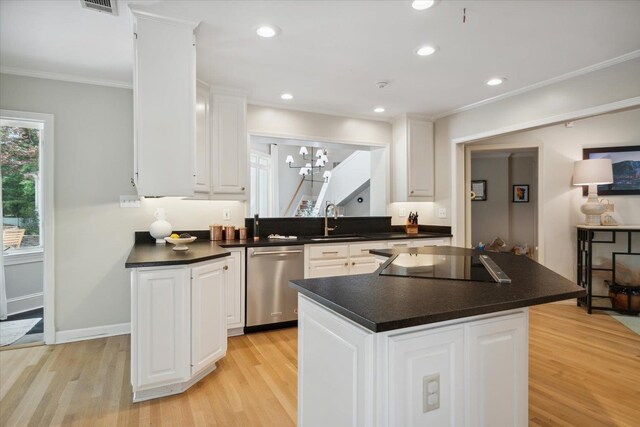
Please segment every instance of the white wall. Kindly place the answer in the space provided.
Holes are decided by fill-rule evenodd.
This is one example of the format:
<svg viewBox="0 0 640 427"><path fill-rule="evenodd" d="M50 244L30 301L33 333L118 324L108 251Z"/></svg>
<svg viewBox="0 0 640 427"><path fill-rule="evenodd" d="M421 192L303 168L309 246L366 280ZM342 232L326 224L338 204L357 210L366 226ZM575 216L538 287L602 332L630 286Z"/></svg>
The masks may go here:
<svg viewBox="0 0 640 427"><path fill-rule="evenodd" d="M164 198L143 200L139 209L119 209L119 195L135 194L130 182L133 168L132 90L7 75L0 77L0 108L6 109L55 114L55 226L56 240L55 276L56 288L55 292L56 330L62 331L130 322L129 274L123 265L133 244L133 233L138 230L146 230L152 221L155 208L161 206L166 208L169 220L175 228L203 229L213 222L222 223L222 208L231 209L231 224L240 225L244 223L244 202L194 201Z"/></svg>
<svg viewBox="0 0 640 427"><path fill-rule="evenodd" d="M640 108L576 121L574 128L567 128L562 124L487 140L478 145L499 146L505 144L524 147L533 144L540 145L540 161L543 167L542 184L539 195L545 220L544 229L539 232L544 237L545 265L555 271L569 278L575 279L576 230L575 226L583 222L584 218L579 209L586 199L582 194L582 189L572 185L573 162L582 158L582 149L592 147L637 145L640 140ZM606 196L615 205L616 213L624 224L640 224L640 196Z"/></svg>

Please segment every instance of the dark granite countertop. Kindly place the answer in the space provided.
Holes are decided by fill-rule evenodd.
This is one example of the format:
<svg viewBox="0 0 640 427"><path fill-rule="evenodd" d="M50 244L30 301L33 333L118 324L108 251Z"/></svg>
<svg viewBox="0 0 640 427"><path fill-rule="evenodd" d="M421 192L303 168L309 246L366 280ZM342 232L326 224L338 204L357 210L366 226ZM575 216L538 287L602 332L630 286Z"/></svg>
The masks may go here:
<svg viewBox="0 0 640 427"><path fill-rule="evenodd" d="M535 305L574 298L584 295L585 291L572 282L527 257L510 254L482 252L489 255L513 281L509 284L439 279L423 279L387 276L379 276L377 272L371 274L290 281L290 286L306 296L374 332L381 332ZM371 250L374 254L388 256L400 253L450 254L463 255L478 254L475 250L445 246L410 249L391 249Z"/></svg>
<svg viewBox="0 0 640 427"><path fill-rule="evenodd" d="M258 240L248 239L250 240L224 240L216 242L222 247L249 247L272 246L281 246L311 244L344 244L368 241L404 239L410 240L415 239L440 238L447 238L453 236L449 233L427 232L421 232L417 234L410 234L394 232L386 233L362 233L353 238L332 240L333 239L319 240L312 240L315 236L300 236L295 239L289 240L269 239L263 236ZM334 236L338 237L341 235L337 234Z"/></svg>
<svg viewBox="0 0 640 427"><path fill-rule="evenodd" d="M157 245L154 243L138 243L134 245L126 261L125 266L127 268L166 266L188 264L229 256L229 252L214 242L197 240L189 245L188 251L173 251L173 244Z"/></svg>

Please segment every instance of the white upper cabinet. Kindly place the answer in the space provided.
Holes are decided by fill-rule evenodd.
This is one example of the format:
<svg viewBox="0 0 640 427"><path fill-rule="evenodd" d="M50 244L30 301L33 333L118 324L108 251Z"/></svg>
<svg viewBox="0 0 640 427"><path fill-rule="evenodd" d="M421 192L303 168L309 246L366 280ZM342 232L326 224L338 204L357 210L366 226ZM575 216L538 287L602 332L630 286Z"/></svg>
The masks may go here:
<svg viewBox="0 0 640 427"><path fill-rule="evenodd" d="M194 195L195 169L194 157L195 143L196 73L195 23L156 16L132 9L134 36L134 179L139 196L190 196Z"/></svg>
<svg viewBox="0 0 640 427"><path fill-rule="evenodd" d="M423 118L404 115L393 122L392 166L392 202L434 201L434 146L433 123Z"/></svg>
<svg viewBox="0 0 640 427"><path fill-rule="evenodd" d="M212 94L212 124L211 128L212 134L212 191L213 195L236 195L235 199L244 199L247 192L247 177L248 173L247 152L246 107L246 97L242 95L235 95L224 93L216 93L215 90Z"/></svg>
<svg viewBox="0 0 640 427"><path fill-rule="evenodd" d="M196 90L196 106L195 110L196 118L195 163L196 167L195 188L195 193L209 193L211 188L211 145L210 126L211 122L210 117L210 92L209 87L199 81Z"/></svg>

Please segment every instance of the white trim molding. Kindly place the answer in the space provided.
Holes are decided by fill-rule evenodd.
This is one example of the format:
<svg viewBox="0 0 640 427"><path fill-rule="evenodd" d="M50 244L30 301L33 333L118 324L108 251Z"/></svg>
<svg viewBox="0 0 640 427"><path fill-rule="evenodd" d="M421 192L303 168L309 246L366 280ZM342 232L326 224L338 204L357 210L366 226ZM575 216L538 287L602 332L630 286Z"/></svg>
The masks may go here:
<svg viewBox="0 0 640 427"><path fill-rule="evenodd" d="M492 138L497 136L526 130L541 127L553 125L564 122L579 120L604 114L640 106L640 96L610 103L575 111L569 112L534 120L527 122L518 123L500 128L482 132L475 134L451 139L452 143L457 144L476 142L485 139Z"/></svg>
<svg viewBox="0 0 640 427"><path fill-rule="evenodd" d="M463 106L433 116L433 120L437 120L454 114L470 110L495 102L521 94L547 86L567 80L596 71L616 65L620 63L640 58L640 50L636 50L626 54L607 60L564 74L545 80L517 89L489 98Z"/></svg>
<svg viewBox="0 0 640 427"><path fill-rule="evenodd" d="M131 329L130 323L123 323L119 324L116 324L63 331L57 331L55 335L55 344L74 342L78 341L103 338L113 336L129 334Z"/></svg>
<svg viewBox="0 0 640 427"><path fill-rule="evenodd" d="M15 265L32 263L43 262L44 258L44 251L41 249L37 250L31 251L25 251L9 253L4 253L4 265L7 266Z"/></svg>
<svg viewBox="0 0 640 427"><path fill-rule="evenodd" d="M131 82L112 80L103 79L84 76L70 74L49 72L47 71L26 69L14 67L0 66L0 73L5 74L29 77L61 81L85 84L113 87L125 89L132 89L133 87Z"/></svg>
<svg viewBox="0 0 640 427"><path fill-rule="evenodd" d="M31 294L8 299L7 302L8 309L7 310L9 316L37 309L43 307L44 301L44 296L42 292Z"/></svg>
<svg viewBox="0 0 640 427"><path fill-rule="evenodd" d="M54 215L55 217L54 201L54 115L50 114L7 110L1 109L0 116L4 119L30 121L44 124L41 143L41 177L42 181L41 204L42 219L41 236L41 242L44 251L43 282L44 304L44 336L45 344L55 344L55 337L55 246Z"/></svg>

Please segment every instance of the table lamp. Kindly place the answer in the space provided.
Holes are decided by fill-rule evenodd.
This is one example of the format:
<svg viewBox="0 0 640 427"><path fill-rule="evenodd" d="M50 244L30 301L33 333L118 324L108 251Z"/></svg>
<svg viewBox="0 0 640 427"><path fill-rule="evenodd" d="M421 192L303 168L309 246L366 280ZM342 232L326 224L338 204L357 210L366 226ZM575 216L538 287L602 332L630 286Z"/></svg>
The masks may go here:
<svg viewBox="0 0 640 427"><path fill-rule="evenodd" d="M585 216L585 224L591 226L600 225L600 215L606 211L606 206L599 201L597 195L597 186L603 184L608 184L613 183L613 175L611 159L601 159L591 159L576 161L574 164L573 185L589 185L587 202L581 206L581 211Z"/></svg>

